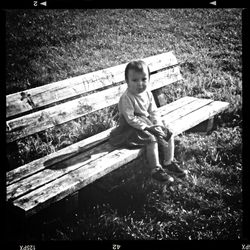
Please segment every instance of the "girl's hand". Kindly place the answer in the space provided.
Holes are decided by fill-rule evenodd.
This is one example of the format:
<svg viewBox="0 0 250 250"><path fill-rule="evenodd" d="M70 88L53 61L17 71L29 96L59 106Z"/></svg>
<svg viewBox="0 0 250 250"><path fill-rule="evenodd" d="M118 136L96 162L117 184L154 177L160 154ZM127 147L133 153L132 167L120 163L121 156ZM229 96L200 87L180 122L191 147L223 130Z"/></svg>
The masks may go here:
<svg viewBox="0 0 250 250"><path fill-rule="evenodd" d="M153 125L153 126L145 128L145 130L149 131L151 133L156 136L166 137L165 136L165 134L160 125Z"/></svg>

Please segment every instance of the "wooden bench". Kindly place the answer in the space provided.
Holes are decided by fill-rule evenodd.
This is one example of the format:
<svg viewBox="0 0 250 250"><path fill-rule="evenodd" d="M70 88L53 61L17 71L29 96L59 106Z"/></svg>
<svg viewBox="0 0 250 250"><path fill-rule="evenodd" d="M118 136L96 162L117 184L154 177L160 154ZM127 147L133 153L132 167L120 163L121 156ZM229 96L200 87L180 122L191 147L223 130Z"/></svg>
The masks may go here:
<svg viewBox="0 0 250 250"><path fill-rule="evenodd" d="M6 176L7 192L6 200L8 205L16 209L24 215L29 216L37 213L50 205L76 193L87 185L95 181L109 173L134 160L144 152L138 148L133 150L112 148L108 142L109 135L112 128L104 131L44 157L7 172ZM126 64L123 64L54 83L8 95L6 101L7 120L6 125L7 143L14 142L20 139L62 124L118 103L120 97L127 87L123 77ZM228 107L229 103L207 99L202 99L186 96L166 105L159 107L159 111L165 124L173 127L175 136L214 116ZM157 102L161 103L162 92L161 88L165 86L182 80L178 63L172 51L143 59L149 65L151 72L151 89Z"/></svg>

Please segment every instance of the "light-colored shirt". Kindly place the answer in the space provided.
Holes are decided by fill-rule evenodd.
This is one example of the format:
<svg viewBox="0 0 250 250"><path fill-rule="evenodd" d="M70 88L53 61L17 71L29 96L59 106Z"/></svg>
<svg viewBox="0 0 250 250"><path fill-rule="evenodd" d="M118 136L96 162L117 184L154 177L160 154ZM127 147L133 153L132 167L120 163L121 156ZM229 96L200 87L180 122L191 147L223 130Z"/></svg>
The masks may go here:
<svg viewBox="0 0 250 250"><path fill-rule="evenodd" d="M122 95L118 104L119 113L120 117L122 115L125 119L129 125L137 129L143 130L148 126L142 118L141 120L141 116L145 116L151 120L153 124L157 124L162 125L161 119L157 111L157 107L154 100L153 96L150 90L146 90L143 92L139 94L135 95L130 93L127 88L127 90Z"/></svg>

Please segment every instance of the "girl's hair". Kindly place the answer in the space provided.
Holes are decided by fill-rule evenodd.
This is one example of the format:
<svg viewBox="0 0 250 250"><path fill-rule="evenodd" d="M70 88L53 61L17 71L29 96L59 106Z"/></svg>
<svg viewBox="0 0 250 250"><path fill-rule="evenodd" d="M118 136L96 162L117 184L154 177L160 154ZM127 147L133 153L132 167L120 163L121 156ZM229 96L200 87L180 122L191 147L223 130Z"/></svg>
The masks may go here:
<svg viewBox="0 0 250 250"><path fill-rule="evenodd" d="M130 70L134 70L140 72L142 72L144 67L146 67L148 70L148 74L150 79L150 70L148 66L145 62L141 60L136 60L138 61L132 61L129 63L127 65L125 69L125 79L127 82L128 76L129 69Z"/></svg>

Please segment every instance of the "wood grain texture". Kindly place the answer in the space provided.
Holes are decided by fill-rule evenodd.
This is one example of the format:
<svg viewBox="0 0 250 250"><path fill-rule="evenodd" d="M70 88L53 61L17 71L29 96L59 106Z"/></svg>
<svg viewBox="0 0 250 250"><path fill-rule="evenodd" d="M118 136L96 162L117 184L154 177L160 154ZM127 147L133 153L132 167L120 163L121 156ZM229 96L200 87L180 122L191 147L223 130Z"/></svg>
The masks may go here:
<svg viewBox="0 0 250 250"><path fill-rule="evenodd" d="M214 101L210 99L198 99L198 98L195 100L194 101L175 109L174 111L167 113L163 115L165 124L172 122L176 120L181 120L179 119L193 112L204 107Z"/></svg>
<svg viewBox="0 0 250 250"><path fill-rule="evenodd" d="M206 120L223 111L229 107L229 103L225 102L218 101L214 101L206 105L189 113L186 115L179 118L179 119L168 122L166 118L166 124L172 128L175 135L179 134L189 129Z"/></svg>
<svg viewBox="0 0 250 250"><path fill-rule="evenodd" d="M179 109L197 100L197 98L188 96L186 96L179 99L168 104L158 108L158 112L159 112L161 116L164 116L176 110L177 109Z"/></svg>

